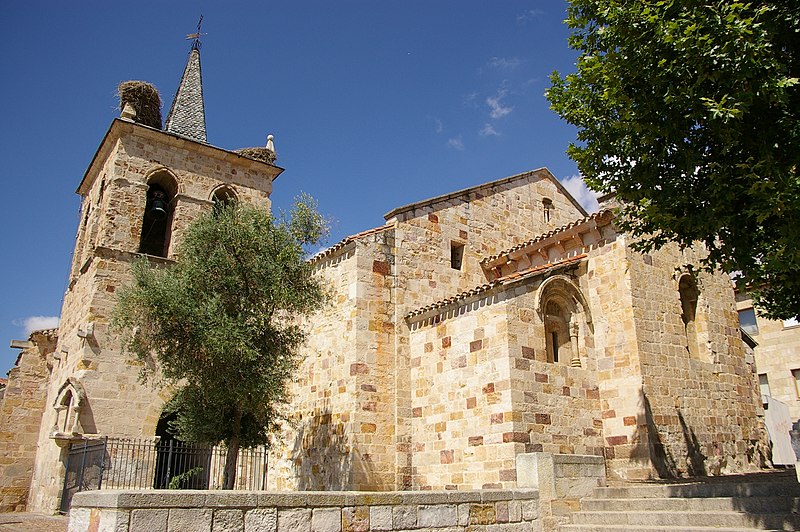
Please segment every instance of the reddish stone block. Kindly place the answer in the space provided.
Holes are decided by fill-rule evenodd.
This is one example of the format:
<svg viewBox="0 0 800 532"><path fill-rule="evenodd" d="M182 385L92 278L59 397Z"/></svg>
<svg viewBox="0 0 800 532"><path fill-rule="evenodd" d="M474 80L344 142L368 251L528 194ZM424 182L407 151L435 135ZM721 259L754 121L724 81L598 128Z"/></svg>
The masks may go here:
<svg viewBox="0 0 800 532"><path fill-rule="evenodd" d="M447 337L442 338L442 348L447 348L451 347L451 337L449 336L445 336Z"/></svg>
<svg viewBox="0 0 800 532"><path fill-rule="evenodd" d="M490 424L499 424L503 423L503 414L501 413L494 413L496 414L491 414L490 419Z"/></svg>
<svg viewBox="0 0 800 532"><path fill-rule="evenodd" d="M562 395L566 396L570 396L571 394L570 387L566 386L563 386L562 389Z"/></svg>
<svg viewBox="0 0 800 532"><path fill-rule="evenodd" d="M534 374L535 380L536 382L545 383L549 382L549 378L547 374L537 373Z"/></svg>
<svg viewBox="0 0 800 532"><path fill-rule="evenodd" d="M463 230L459 230L459 238L466 240L468 237L468 235L467 231Z"/></svg>
<svg viewBox="0 0 800 532"><path fill-rule="evenodd" d="M494 383L489 383L483 387L482 390L484 394L494 393L495 389Z"/></svg>
<svg viewBox="0 0 800 532"><path fill-rule="evenodd" d="M505 470L500 470L499 475L501 481L517 481L516 470L514 469L507 469ZM507 520L507 514L506 516L506 522Z"/></svg>
<svg viewBox="0 0 800 532"><path fill-rule="evenodd" d="M527 432L507 432L503 434L503 442L506 443L510 442L521 443L530 443L530 438Z"/></svg>
<svg viewBox="0 0 800 532"><path fill-rule="evenodd" d="M472 436L468 438L468 444L471 446L478 446L483 445L483 436Z"/></svg>
<svg viewBox="0 0 800 532"><path fill-rule="evenodd" d="M432 213L428 215L428 220L433 223L439 223L439 219L437 215Z"/></svg>
<svg viewBox="0 0 800 532"><path fill-rule="evenodd" d="M615 410L611 409L613 410L606 410L601 413L601 415L602 419L606 419L615 418L616 414Z"/></svg>
<svg viewBox="0 0 800 532"><path fill-rule="evenodd" d="M625 426L633 426L637 424L636 417L634 416L624 416L623 421Z"/></svg>
<svg viewBox="0 0 800 532"><path fill-rule="evenodd" d="M586 398L593 399L599 399L600 395L599 394L599 390L597 389L587 389L585 390L584 390Z"/></svg>
<svg viewBox="0 0 800 532"><path fill-rule="evenodd" d="M440 453L440 464L452 464L454 460L454 450L441 450Z"/></svg>
<svg viewBox="0 0 800 532"><path fill-rule="evenodd" d="M426 342L424 346L424 351L425 353L429 353L433 351L433 343L431 342Z"/></svg>
<svg viewBox="0 0 800 532"><path fill-rule="evenodd" d="M476 340L470 343L470 352L474 352L481 349L482 347L482 340Z"/></svg>
<svg viewBox="0 0 800 532"><path fill-rule="evenodd" d="M472 409L476 407L476 403L477 403L476 397L471 397L466 399L466 408L468 409Z"/></svg>
<svg viewBox="0 0 800 532"><path fill-rule="evenodd" d="M365 375L369 373L369 368L367 364L361 363L353 363L350 367L350 376L361 375Z"/></svg>
<svg viewBox="0 0 800 532"><path fill-rule="evenodd" d="M583 432L585 436L593 436L597 435L597 431L593 428L584 428Z"/></svg>
<svg viewBox="0 0 800 532"><path fill-rule="evenodd" d="M536 413L535 416L535 422L538 424L551 424L551 418L550 414L542 413Z"/></svg>
<svg viewBox="0 0 800 532"><path fill-rule="evenodd" d="M368 384L362 384L361 386L361 390L371 392L376 392L376 388L374 385Z"/></svg>
<svg viewBox="0 0 800 532"><path fill-rule="evenodd" d="M376 402L371 401L362 404L362 410L367 411L374 412L378 411L377 410Z"/></svg>
<svg viewBox="0 0 800 532"><path fill-rule="evenodd" d="M621 436L612 436L606 438L607 443L611 446L626 444L628 443L628 438L625 434Z"/></svg>
<svg viewBox="0 0 800 532"><path fill-rule="evenodd" d="M524 346L521 347L522 357L526 359L533 360L535 359L535 352L533 348L532 348Z"/></svg>
<svg viewBox="0 0 800 532"><path fill-rule="evenodd" d="M422 407L414 407L412 410L412 416L416 418L422 417Z"/></svg>
<svg viewBox="0 0 800 532"><path fill-rule="evenodd" d="M372 271L379 274L384 275L389 275L390 269L388 262L375 260L373 262Z"/></svg>

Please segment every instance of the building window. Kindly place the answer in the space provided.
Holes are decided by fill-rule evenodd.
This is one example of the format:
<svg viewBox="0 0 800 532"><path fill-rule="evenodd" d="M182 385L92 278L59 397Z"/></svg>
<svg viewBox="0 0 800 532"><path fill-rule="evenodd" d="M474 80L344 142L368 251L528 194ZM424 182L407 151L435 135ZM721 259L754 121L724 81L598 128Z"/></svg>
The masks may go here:
<svg viewBox="0 0 800 532"><path fill-rule="evenodd" d="M452 241L450 249L451 250L451 254L450 258L451 262L451 269L462 270L463 259L465 244L458 242Z"/></svg>
<svg viewBox="0 0 800 532"><path fill-rule="evenodd" d="M238 200L235 191L231 188L227 186L223 186L216 189L213 193L211 199L214 205L215 210L222 207L236 204Z"/></svg>
<svg viewBox="0 0 800 532"><path fill-rule="evenodd" d="M762 399L762 403L767 404L767 398L771 396L769 384L767 374L759 374L758 376L759 380L759 384L760 392Z"/></svg>
<svg viewBox="0 0 800 532"><path fill-rule="evenodd" d="M148 187L146 195L146 201L142 224L139 252L153 256L166 257L169 249L175 196L177 191L177 183L167 171L160 171L152 176L148 181Z"/></svg>
<svg viewBox="0 0 800 532"><path fill-rule="evenodd" d="M687 344L687 349L692 358L700 358L700 353L696 318L697 316L697 307L699 295L699 291L696 283L694 279L691 275L685 275L680 278L678 287L679 291L681 307L681 317L684 327Z"/></svg>
<svg viewBox="0 0 800 532"><path fill-rule="evenodd" d="M791 371L792 375L795 386L796 396L799 400L800 398L800 369L794 369Z"/></svg>
<svg viewBox="0 0 800 532"><path fill-rule="evenodd" d="M551 199L547 198L542 198L543 210L543 218L545 223L549 223L551 220L551 216L553 209L553 204Z"/></svg>
<svg viewBox="0 0 800 532"><path fill-rule="evenodd" d="M758 335L759 331L754 308L743 309L738 311L740 327L747 333L750 335Z"/></svg>

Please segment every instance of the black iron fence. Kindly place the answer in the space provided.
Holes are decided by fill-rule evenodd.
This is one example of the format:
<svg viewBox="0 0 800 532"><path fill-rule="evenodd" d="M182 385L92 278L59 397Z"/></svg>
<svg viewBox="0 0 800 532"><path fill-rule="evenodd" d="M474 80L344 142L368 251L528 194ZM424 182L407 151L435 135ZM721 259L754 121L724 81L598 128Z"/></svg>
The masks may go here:
<svg viewBox="0 0 800 532"><path fill-rule="evenodd" d="M71 444L67 454L66 471L60 509L64 512L68 512L73 494L80 491L106 489L223 489L223 474L227 450L224 446L212 446L169 440L164 441L105 437L101 439L85 440ZM267 453L264 447L240 450L237 463L237 471L234 489L247 490L266 490L267 472Z"/></svg>

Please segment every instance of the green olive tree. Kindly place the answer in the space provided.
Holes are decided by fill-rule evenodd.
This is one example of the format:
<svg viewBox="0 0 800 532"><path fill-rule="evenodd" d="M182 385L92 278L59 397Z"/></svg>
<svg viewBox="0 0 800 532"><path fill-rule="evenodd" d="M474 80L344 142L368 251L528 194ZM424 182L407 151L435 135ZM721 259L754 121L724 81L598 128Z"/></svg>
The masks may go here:
<svg viewBox="0 0 800 532"><path fill-rule="evenodd" d="M317 213L312 198L300 197L289 216L279 221L266 211L247 206L221 205L190 225L178 247L175 264L162 268L152 266L145 260L137 261L132 267L133 284L121 291L114 315L114 323L121 336L124 348L144 362L143 378L162 386L169 385L178 391L165 408L177 415L171 427L182 440L213 444L225 442L227 449L224 477L224 489L233 489L239 449L265 444L281 418L279 407L289 401L288 386L300 361L299 349L305 338L299 319L316 311L325 302L325 291L306 261L305 247L317 244L327 232L327 222Z"/></svg>
<svg viewBox="0 0 800 532"><path fill-rule="evenodd" d="M566 22L573 31L568 43L580 52L576 72L562 76L554 72L547 96L557 114L578 128L578 140L568 150L591 189L602 193L615 192L622 203L620 220L621 228L640 238L639 249L648 250L673 241L684 247L700 241L708 248L707 268L719 267L733 274L752 290L763 312L773 318L788 318L800 315L800 120L800 0L743 2L719 0L571 0Z"/></svg>

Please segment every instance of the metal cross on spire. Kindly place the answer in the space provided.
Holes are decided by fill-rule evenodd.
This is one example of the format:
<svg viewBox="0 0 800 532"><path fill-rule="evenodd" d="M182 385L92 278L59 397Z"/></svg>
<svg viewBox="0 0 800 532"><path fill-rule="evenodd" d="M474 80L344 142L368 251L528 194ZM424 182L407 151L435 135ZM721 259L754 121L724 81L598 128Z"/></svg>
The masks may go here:
<svg viewBox="0 0 800 532"><path fill-rule="evenodd" d="M203 15L201 15L198 22L197 27L197 33L187 34L186 39L189 40L193 40L192 46L192 50L199 50L201 46L200 37L203 35L207 35L207 33L201 33L201 27L203 19Z"/></svg>

